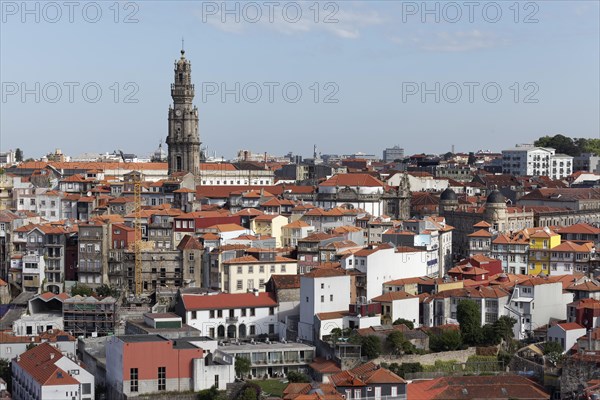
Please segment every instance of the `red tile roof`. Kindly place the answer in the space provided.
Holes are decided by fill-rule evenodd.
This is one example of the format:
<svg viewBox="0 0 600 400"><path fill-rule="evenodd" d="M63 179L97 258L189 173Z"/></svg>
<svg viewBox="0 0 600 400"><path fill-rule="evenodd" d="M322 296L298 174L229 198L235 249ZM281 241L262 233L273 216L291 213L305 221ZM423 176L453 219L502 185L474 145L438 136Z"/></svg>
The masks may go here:
<svg viewBox="0 0 600 400"><path fill-rule="evenodd" d="M63 357L61 352L51 345L47 343L43 343L27 351L17 358L16 363L36 381L42 385L77 385L80 383L70 375L54 364Z"/></svg>
<svg viewBox="0 0 600 400"><path fill-rule="evenodd" d="M339 174L335 175L329 179L321 183L320 186L339 186L341 187L346 186L379 187L384 187L385 185L382 181L368 174L360 173L355 174Z"/></svg>
<svg viewBox="0 0 600 400"><path fill-rule="evenodd" d="M182 294L183 303L186 311L197 310L243 308L276 307L278 304L273 294L269 293L241 293L237 294L219 293L220 294L208 295Z"/></svg>
<svg viewBox="0 0 600 400"><path fill-rule="evenodd" d="M402 300L410 298L414 298L415 296L403 291L390 291L392 292L387 292L379 296L373 298L372 301L379 302L392 302L398 300Z"/></svg>

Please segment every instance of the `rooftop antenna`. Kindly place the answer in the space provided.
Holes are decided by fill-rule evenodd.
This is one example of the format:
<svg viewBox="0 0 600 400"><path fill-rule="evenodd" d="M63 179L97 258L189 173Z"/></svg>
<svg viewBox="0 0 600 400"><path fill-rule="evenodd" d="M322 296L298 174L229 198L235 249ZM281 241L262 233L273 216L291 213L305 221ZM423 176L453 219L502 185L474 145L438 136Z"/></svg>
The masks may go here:
<svg viewBox="0 0 600 400"><path fill-rule="evenodd" d="M184 46L184 39L182 36L181 43L182 43L181 48L181 54L183 55L185 53Z"/></svg>

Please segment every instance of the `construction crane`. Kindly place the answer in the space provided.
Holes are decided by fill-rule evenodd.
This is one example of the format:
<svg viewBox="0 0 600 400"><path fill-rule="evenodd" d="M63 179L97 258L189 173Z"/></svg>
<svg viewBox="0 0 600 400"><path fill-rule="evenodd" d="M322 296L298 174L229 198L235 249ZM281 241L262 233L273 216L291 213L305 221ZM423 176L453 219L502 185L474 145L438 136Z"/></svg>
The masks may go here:
<svg viewBox="0 0 600 400"><path fill-rule="evenodd" d="M141 177L141 170L139 174L135 175L133 180L134 186L134 202L135 212L134 227L134 270L135 294L136 298L140 298L142 291L142 239L141 216L142 207L141 206L141 190L142 186ZM120 149L119 152L124 163L127 163L123 153Z"/></svg>

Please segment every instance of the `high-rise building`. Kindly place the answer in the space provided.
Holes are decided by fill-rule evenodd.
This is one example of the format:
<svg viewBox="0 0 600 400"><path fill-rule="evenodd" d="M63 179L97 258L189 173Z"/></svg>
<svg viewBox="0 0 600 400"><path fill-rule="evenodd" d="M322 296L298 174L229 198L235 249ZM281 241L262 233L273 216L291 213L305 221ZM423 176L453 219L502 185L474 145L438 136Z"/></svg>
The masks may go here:
<svg viewBox="0 0 600 400"><path fill-rule="evenodd" d="M185 52L182 48L180 59L175 62L174 82L171 86L171 94L173 101L173 105L169 107L168 127L169 131L166 141L168 148L168 173L183 172L189 172L198 177L200 168L200 149L201 143L198 128L198 109L192 103L195 91L191 79L191 62L185 58Z"/></svg>
<svg viewBox="0 0 600 400"><path fill-rule="evenodd" d="M404 158L404 149L399 147L400 146L396 145L393 147L384 149L383 154L383 161L387 163L388 162L392 162L395 160Z"/></svg>

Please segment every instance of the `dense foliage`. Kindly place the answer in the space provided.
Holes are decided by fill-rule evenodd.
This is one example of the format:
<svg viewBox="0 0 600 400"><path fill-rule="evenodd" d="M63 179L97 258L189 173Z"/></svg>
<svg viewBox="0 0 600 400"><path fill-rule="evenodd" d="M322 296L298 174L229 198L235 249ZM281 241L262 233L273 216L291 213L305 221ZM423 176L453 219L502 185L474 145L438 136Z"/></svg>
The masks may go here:
<svg viewBox="0 0 600 400"><path fill-rule="evenodd" d="M600 156L600 139L572 138L559 134L552 136L545 136L540 138L534 142L534 145L540 147L547 147L554 148L557 153L566 154L572 156L577 156L583 153L593 153Z"/></svg>
<svg viewBox="0 0 600 400"><path fill-rule="evenodd" d="M403 318L399 318L393 322L393 325L400 325L402 324L406 326L411 330L415 329L414 328L414 323L411 321Z"/></svg>

